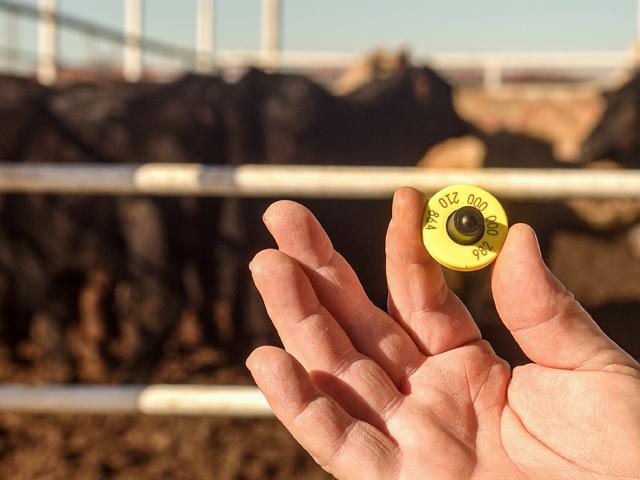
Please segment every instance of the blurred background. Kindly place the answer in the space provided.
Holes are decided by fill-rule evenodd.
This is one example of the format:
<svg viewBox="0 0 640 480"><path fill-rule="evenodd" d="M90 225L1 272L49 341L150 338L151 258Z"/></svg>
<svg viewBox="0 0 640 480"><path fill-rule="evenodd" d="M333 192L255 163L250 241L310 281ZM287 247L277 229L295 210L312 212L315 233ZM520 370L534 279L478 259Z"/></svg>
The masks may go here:
<svg viewBox="0 0 640 480"><path fill-rule="evenodd" d="M600 189L616 189L599 181L599 171L635 175L640 156L640 1L581 0L522 2L495 0L410 1L210 0L0 0L0 161L12 163L106 164L189 163L229 166L258 163L274 164L419 166L426 169L539 168L552 175L586 170L593 173L583 198L565 199L561 181L553 198L504 200L510 223L527 222L536 229L545 260L609 336L640 359L640 205L636 196L603 199ZM254 346L278 341L248 276L246 265L255 252L272 245L259 220L270 199L63 195L1 193L0 198L0 381L6 384L136 384L159 383L252 385L243 360ZM123 478L246 479L329 478L274 419L117 415L34 415L0 412L0 477L14 479ZM390 199L303 199L330 232L337 250L350 260L375 304L385 308L384 235L390 212ZM498 353L515 366L528 361L501 324L492 304L487 270L469 273L445 271L450 287L461 296Z"/></svg>
<svg viewBox="0 0 640 480"><path fill-rule="evenodd" d="M449 6L428 2L400 2L392 8L384 2L316 3L250 0L241 3L229 1L191 1L179 6L169 0L100 2L73 0L53 0L49 2L4 0L0 2L0 71L33 78L45 85L87 81L169 81L188 71L215 73L228 80L238 80L249 65L278 72L301 73L339 94L354 90L368 79L399 67L405 57L414 65L429 65L457 88L456 107L466 117L474 119L485 129L496 130L506 125L510 130L530 132L552 142L561 159L574 159L577 147L601 111L599 91L622 85L639 60L640 8L635 0L621 0L609 5L596 0L584 2L573 0L557 5L548 0L533 5L505 4L499 0L480 5L470 0L458 0Z"/></svg>
<svg viewBox="0 0 640 480"><path fill-rule="evenodd" d="M408 49L416 63L428 62L453 79L492 82L527 79L601 81L633 62L638 30L637 1L621 0L609 5L596 0L582 2L571 0L558 5L548 0L531 5L506 3L496 0L480 5L470 0L458 0L446 6L431 2L398 1L392 8L384 1L354 1L347 4L331 0L319 6L313 2L209 1L189 1L179 6L169 0L98 2L71 0L40 2L36 0L2 1L2 67L4 71L34 74L47 61L57 66L56 78L78 78L123 75L131 80L137 75L165 78L185 70L220 68L257 64L318 75L335 76L376 47ZM38 42L39 15L43 10L56 12L54 41L47 45ZM134 38L139 35L142 39L139 58L129 59L137 43ZM42 48L47 49L49 58L45 61Z"/></svg>

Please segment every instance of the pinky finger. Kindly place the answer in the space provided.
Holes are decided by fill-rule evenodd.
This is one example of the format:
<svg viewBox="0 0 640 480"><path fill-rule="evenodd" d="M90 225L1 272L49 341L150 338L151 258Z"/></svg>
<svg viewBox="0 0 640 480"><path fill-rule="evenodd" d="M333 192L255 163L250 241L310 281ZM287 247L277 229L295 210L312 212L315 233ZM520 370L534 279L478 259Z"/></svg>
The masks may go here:
<svg viewBox="0 0 640 480"><path fill-rule="evenodd" d="M392 440L379 430L367 423L351 416L330 397L321 392L314 383L310 375L293 356L281 349L274 347L259 347L247 360L247 365L257 384L264 394L275 414L293 436L321 467L336 477L343 479L360 479L364 478L381 479L392 478L397 468L398 453Z"/></svg>

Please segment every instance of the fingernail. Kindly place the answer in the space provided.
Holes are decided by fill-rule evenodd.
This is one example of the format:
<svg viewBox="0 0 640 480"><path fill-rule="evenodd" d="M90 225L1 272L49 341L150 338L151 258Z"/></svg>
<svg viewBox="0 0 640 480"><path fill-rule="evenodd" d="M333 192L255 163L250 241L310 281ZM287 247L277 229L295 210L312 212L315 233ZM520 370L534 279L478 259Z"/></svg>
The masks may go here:
<svg viewBox="0 0 640 480"><path fill-rule="evenodd" d="M250 372L255 372L253 371L259 370L260 366L258 359L256 358L255 351L253 351L247 358L245 362L245 364L247 368Z"/></svg>
<svg viewBox="0 0 640 480"><path fill-rule="evenodd" d="M396 189L394 192L392 200L392 219L397 213L398 209L400 206L400 194L399 196L400 189Z"/></svg>
<svg viewBox="0 0 640 480"><path fill-rule="evenodd" d="M263 212L262 217L261 216L262 221L269 230L272 216L271 211L275 204L279 202L275 202L271 204L267 207L267 209Z"/></svg>
<svg viewBox="0 0 640 480"><path fill-rule="evenodd" d="M542 256L538 238L536 233L534 229L532 228L530 229L533 242L537 250L539 257L542 258Z"/></svg>
<svg viewBox="0 0 640 480"><path fill-rule="evenodd" d="M395 206L397 205L400 200L400 189L398 188L394 193L393 191L393 196L392 205Z"/></svg>
<svg viewBox="0 0 640 480"><path fill-rule="evenodd" d="M257 253L250 261L248 264L248 268L252 274L255 273L256 270L258 266L258 262L256 261Z"/></svg>
<svg viewBox="0 0 640 480"><path fill-rule="evenodd" d="M254 365L252 359L251 354L245 361L245 365L250 372L252 370Z"/></svg>

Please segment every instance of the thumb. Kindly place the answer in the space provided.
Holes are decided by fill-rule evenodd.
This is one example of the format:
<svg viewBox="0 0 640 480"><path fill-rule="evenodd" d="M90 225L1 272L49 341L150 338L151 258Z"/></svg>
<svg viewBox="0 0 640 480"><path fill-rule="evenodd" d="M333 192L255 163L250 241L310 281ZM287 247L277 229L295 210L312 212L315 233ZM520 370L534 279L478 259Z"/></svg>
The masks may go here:
<svg viewBox="0 0 640 480"><path fill-rule="evenodd" d="M528 357L536 363L553 368L589 370L639 368L638 363L606 336L589 315L544 264L533 228L518 223L511 228L504 246L494 266L492 281L492 289L497 310L503 322Z"/></svg>

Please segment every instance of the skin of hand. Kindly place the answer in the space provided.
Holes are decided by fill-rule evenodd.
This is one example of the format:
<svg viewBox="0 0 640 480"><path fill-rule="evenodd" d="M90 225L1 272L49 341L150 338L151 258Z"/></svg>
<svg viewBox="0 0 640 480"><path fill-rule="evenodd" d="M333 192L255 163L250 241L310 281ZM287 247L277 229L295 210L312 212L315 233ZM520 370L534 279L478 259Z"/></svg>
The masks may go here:
<svg viewBox="0 0 640 480"><path fill-rule="evenodd" d="M425 197L415 189L403 188L395 193L386 243L386 266L389 294L388 313L371 304L352 269L336 251L314 216L301 205L288 201L275 202L265 213L264 220L279 248L261 251L250 264L253 277L286 350L267 346L256 349L246 363L277 417L320 466L339 479L640 479L640 365L606 336L543 263L533 229L520 223L511 227L505 244L492 269L492 292L501 319L533 363L511 369L484 340L463 303L447 288L440 268L422 246L420 233Z"/></svg>

